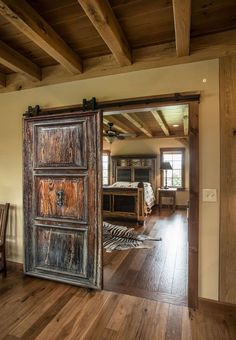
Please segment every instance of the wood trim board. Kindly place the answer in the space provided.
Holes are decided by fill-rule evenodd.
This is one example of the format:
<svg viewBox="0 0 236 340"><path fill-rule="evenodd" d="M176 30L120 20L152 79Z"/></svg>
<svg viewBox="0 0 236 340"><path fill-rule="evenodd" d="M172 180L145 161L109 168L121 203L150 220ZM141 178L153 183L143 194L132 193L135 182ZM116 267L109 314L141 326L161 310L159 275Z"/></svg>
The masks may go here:
<svg viewBox="0 0 236 340"><path fill-rule="evenodd" d="M219 297L221 302L236 303L236 257L235 253L236 245L236 235L235 230L236 220L235 199L236 183L235 178L236 164L236 160L235 156L236 152L236 81L236 56L232 57L227 57L220 59L220 146L220 190L221 194L220 201L220 234L219 275Z"/></svg>

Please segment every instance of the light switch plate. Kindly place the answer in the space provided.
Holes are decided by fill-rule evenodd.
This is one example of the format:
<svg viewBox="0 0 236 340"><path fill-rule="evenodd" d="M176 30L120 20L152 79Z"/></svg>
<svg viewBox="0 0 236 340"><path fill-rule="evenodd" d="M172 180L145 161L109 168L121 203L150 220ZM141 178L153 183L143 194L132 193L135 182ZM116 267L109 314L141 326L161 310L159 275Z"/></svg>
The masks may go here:
<svg viewBox="0 0 236 340"><path fill-rule="evenodd" d="M215 189L203 189L203 202L217 202L217 190Z"/></svg>

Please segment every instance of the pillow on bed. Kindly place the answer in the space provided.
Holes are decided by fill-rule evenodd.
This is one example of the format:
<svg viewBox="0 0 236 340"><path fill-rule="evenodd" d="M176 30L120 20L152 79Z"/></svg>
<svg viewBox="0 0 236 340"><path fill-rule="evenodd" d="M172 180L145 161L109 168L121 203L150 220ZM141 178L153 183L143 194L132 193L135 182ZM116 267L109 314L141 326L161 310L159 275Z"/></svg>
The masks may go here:
<svg viewBox="0 0 236 340"><path fill-rule="evenodd" d="M147 182L142 182L144 185L144 186L148 187L146 186L151 186L151 183ZM140 182L132 182L132 184L138 186L138 185Z"/></svg>
<svg viewBox="0 0 236 340"><path fill-rule="evenodd" d="M138 184L141 182L132 182L118 181L120 182L116 182L110 186L114 187L125 188L131 187L132 188L138 187ZM145 187L149 187L150 186L151 188L151 183L147 182L143 182L143 183Z"/></svg>
<svg viewBox="0 0 236 340"><path fill-rule="evenodd" d="M132 183L133 182L118 181L120 182L114 182L116 183L112 184L112 187L130 187Z"/></svg>

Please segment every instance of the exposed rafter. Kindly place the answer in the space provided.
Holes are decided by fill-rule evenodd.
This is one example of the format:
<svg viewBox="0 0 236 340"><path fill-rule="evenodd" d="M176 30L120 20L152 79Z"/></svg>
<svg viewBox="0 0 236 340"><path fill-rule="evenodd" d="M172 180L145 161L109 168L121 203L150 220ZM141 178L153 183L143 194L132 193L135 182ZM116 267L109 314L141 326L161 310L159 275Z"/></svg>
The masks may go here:
<svg viewBox="0 0 236 340"><path fill-rule="evenodd" d="M236 30L229 30L231 31L222 32L214 34L197 37L191 39L191 56L177 57L175 54L175 43L167 43L159 45L139 48L133 50L133 64L124 68L125 67L118 67L112 55L107 55L99 57L95 57L84 60L84 73L76 75L70 75L59 65L46 67L42 69L42 82L33 82L29 79L26 79L19 74L15 74L7 75L7 86L0 89L0 93L15 91L17 86L23 89L33 88L39 86L45 86L53 84L64 83L84 79L94 78L96 77L117 74L121 74L125 72L130 72L140 70L156 68L166 66L190 63L198 61L214 59L227 55L236 55Z"/></svg>
<svg viewBox="0 0 236 340"><path fill-rule="evenodd" d="M115 117L114 116L110 117L112 116L106 116L103 118L103 122L106 124L108 124L110 122L114 124L113 126L114 128L119 130L124 133L130 133L128 132L132 133L133 131L126 126L125 124Z"/></svg>
<svg viewBox="0 0 236 340"><path fill-rule="evenodd" d="M175 29L176 52L178 57L185 56L189 55L190 49L190 40L191 18L191 0L173 0L174 23Z"/></svg>
<svg viewBox="0 0 236 340"><path fill-rule="evenodd" d="M76 74L82 71L82 65L79 57L64 41L33 8L24 0L0 0L0 13L3 17L9 21L18 29L53 58L70 72L73 74Z"/></svg>
<svg viewBox="0 0 236 340"><path fill-rule="evenodd" d="M149 131L149 127L145 124L146 123L142 121L136 113L132 113L132 117L136 122L140 124L140 126L142 126L152 137L152 134L150 130Z"/></svg>
<svg viewBox="0 0 236 340"><path fill-rule="evenodd" d="M168 136L170 135L170 131L167 123L166 122L164 117L161 111L159 110L155 111L157 110L153 110L151 111L154 117L158 123L165 135Z"/></svg>
<svg viewBox="0 0 236 340"><path fill-rule="evenodd" d="M0 72L0 87L5 87L6 83L6 78L5 74L4 74Z"/></svg>
<svg viewBox="0 0 236 340"><path fill-rule="evenodd" d="M78 0L83 9L98 32L111 51L116 60L120 66L126 66L132 64L131 51L129 45L123 32L118 22L108 1L109 0Z"/></svg>
<svg viewBox="0 0 236 340"><path fill-rule="evenodd" d="M122 113L123 118L124 117L140 130L147 136L150 137L152 137L152 135L148 130L144 128L143 124L139 123L141 122L137 120L132 117L127 113Z"/></svg>
<svg viewBox="0 0 236 340"><path fill-rule="evenodd" d="M38 66L22 55L4 43L4 42L0 41L0 63L15 72L17 72L25 74L30 77L37 80L41 80L41 70Z"/></svg>
<svg viewBox="0 0 236 340"><path fill-rule="evenodd" d="M183 120L184 134L186 136L188 136L189 132L189 119L188 110L184 110Z"/></svg>

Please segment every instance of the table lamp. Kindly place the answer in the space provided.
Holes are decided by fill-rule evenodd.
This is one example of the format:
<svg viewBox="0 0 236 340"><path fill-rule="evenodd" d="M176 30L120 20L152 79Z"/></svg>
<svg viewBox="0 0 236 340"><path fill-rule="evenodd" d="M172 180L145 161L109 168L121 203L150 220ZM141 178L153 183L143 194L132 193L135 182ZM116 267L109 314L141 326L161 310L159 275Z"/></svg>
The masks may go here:
<svg viewBox="0 0 236 340"><path fill-rule="evenodd" d="M172 170L172 166L171 166L170 162L162 162L160 168L161 170L165 171L165 184L164 189L168 189L167 182L167 170Z"/></svg>

